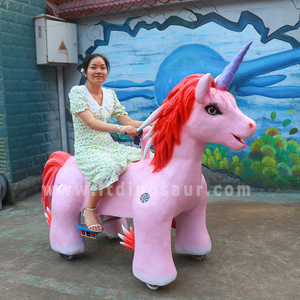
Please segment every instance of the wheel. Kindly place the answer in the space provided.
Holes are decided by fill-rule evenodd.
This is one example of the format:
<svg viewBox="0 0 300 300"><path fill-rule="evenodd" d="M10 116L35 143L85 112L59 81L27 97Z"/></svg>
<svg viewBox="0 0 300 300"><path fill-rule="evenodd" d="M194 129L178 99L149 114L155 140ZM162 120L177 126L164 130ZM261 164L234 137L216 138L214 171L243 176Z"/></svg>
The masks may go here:
<svg viewBox="0 0 300 300"><path fill-rule="evenodd" d="M60 253L61 257L65 260L72 260L74 256L72 255L68 255Z"/></svg>
<svg viewBox="0 0 300 300"><path fill-rule="evenodd" d="M205 257L205 255L195 255L191 257L193 257L193 258L199 261L202 261Z"/></svg>
<svg viewBox="0 0 300 300"><path fill-rule="evenodd" d="M152 290L157 290L158 288L158 286L157 285L153 285L148 283L146 283L147 287L151 289Z"/></svg>

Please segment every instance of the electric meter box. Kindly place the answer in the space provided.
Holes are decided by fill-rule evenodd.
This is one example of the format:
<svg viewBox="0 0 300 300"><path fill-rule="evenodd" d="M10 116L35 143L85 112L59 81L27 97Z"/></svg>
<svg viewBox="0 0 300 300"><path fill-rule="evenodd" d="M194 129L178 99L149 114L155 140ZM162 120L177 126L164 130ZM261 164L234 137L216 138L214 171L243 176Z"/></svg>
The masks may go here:
<svg viewBox="0 0 300 300"><path fill-rule="evenodd" d="M35 17L35 27L36 45L37 65L52 65L58 66L66 64L74 63L78 64L77 36L77 26L73 23L69 23L62 19L48 15L44 14Z"/></svg>

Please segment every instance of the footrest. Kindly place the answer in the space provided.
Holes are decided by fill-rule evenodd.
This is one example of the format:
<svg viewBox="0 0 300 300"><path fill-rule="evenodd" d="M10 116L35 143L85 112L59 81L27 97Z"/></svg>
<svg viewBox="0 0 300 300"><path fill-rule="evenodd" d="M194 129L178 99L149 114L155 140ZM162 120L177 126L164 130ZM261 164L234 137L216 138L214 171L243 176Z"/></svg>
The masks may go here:
<svg viewBox="0 0 300 300"><path fill-rule="evenodd" d="M82 223L77 225L77 230L78 228L81 232L81 236L87 237L89 238L96 239L97 235L98 234L102 232L95 232L88 229L84 223ZM104 221L103 220L103 216L100 217L100 222L102 225L102 226L106 224L120 219L120 217L113 217L109 218Z"/></svg>
<svg viewBox="0 0 300 300"><path fill-rule="evenodd" d="M87 237L89 238L96 239L97 235L100 232L95 232L88 229L84 223L80 224L78 224L77 227L81 232L81 236Z"/></svg>

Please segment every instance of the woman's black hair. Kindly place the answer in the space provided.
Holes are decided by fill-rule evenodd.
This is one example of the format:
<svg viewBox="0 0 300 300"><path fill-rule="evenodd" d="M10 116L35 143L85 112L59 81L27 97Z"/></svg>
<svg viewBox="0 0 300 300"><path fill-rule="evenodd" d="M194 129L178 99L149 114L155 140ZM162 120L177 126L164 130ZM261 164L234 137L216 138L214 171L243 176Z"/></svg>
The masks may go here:
<svg viewBox="0 0 300 300"><path fill-rule="evenodd" d="M103 59L104 60L108 73L110 70L110 63L107 57L101 54L95 53L93 54L92 54L86 57L82 65L83 70L84 70L86 73L91 60L97 57L99 57Z"/></svg>

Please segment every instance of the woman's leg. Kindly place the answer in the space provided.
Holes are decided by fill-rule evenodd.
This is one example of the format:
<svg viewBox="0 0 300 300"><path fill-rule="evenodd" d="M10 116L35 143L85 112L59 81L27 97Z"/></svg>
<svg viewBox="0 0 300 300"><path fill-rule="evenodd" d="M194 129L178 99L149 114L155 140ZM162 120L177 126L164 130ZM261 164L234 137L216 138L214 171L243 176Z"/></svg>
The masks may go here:
<svg viewBox="0 0 300 300"><path fill-rule="evenodd" d="M87 203L84 209L83 208L83 212L85 219L85 223L87 227L91 226L92 225L96 225L89 228L92 231L102 231L103 229L98 219L96 211L97 204L101 197L102 196L106 194L108 189L103 189L105 190L97 191L92 191L90 190L89 198Z"/></svg>

